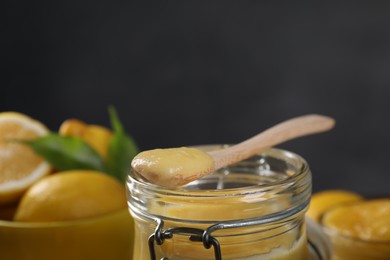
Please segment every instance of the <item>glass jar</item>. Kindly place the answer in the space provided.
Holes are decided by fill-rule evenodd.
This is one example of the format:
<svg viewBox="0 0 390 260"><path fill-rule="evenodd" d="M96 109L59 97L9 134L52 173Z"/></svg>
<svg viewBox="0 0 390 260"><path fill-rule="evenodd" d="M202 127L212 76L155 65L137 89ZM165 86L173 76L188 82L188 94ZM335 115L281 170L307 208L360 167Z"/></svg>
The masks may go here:
<svg viewBox="0 0 390 260"><path fill-rule="evenodd" d="M263 153L228 167L221 169L213 174L181 187L169 188L150 184L144 180L131 169L127 184L129 209L135 220L134 259L144 260L151 259L190 260L195 259L264 259L294 259L301 260L326 258L310 258L306 234L305 215L311 195L311 175L308 165L304 159L296 154L281 149L269 149ZM203 150L222 149L222 145L196 147Z"/></svg>
<svg viewBox="0 0 390 260"><path fill-rule="evenodd" d="M373 223L373 228L376 230L368 230L364 227L372 220L365 219L368 214L379 214L383 215L387 205L381 205L381 199L376 200L367 200L347 203L337 206L331 208L324 213L321 218L321 223L326 234L329 237L332 244L333 250L332 260L347 260L351 259L356 260L390 260L390 240L386 239L381 240L372 238L364 238L365 234L371 236L376 233L383 235L388 231L390 222L388 218L378 219ZM325 218L335 216L332 214L337 214L347 219L347 223L354 223L356 229L346 233L345 230L351 227L342 222L335 226L325 221ZM372 203L373 201L378 207L369 209L364 212L357 215L356 210L361 210L364 204ZM356 230L358 230L362 236L355 234ZM343 230L338 230L340 226ZM342 210L341 215L339 210Z"/></svg>
<svg viewBox="0 0 390 260"><path fill-rule="evenodd" d="M333 230L325 229L331 240L333 248L332 260L351 260L349 259L358 260L390 260L390 241L382 241L364 240L346 236L338 233Z"/></svg>

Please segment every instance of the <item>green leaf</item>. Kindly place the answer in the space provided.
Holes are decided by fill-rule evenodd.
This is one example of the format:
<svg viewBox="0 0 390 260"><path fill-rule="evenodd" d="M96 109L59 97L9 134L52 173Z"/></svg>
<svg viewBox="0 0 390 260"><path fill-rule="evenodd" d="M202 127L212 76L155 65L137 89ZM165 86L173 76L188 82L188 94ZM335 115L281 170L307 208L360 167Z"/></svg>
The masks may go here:
<svg viewBox="0 0 390 260"><path fill-rule="evenodd" d="M109 106L108 109L110 120L111 126L115 134L120 133L124 133L124 129L122 124L117 113L115 108L113 106Z"/></svg>
<svg viewBox="0 0 390 260"><path fill-rule="evenodd" d="M118 116L114 107L109 107L109 112L111 124L113 131L113 136L111 140L108 148L108 152L107 169L108 173L115 177L122 182L125 182L128 172L130 168L131 161L135 155L139 152L138 148L135 142L132 137L125 132L122 124Z"/></svg>
<svg viewBox="0 0 390 260"><path fill-rule="evenodd" d="M89 169L104 172L106 169L103 161L99 154L95 150L82 140L79 138L68 136L61 136L55 133L51 133L47 135L36 139L21 142L28 145L37 153L43 157L55 168L60 171L79 169Z"/></svg>

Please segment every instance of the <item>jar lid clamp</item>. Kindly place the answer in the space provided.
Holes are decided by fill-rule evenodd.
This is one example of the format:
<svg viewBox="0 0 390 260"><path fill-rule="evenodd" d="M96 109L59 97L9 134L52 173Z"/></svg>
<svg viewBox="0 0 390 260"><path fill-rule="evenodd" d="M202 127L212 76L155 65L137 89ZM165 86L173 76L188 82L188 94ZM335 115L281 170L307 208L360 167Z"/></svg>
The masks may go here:
<svg viewBox="0 0 390 260"><path fill-rule="evenodd" d="M157 219L158 224L155 233L150 236L148 240L150 256L152 260L156 260L156 256L154 248L154 241L156 241L157 245L162 245L165 239L171 239L175 233L180 234L185 234L189 235L190 241L197 242L203 242L203 244L206 249L210 249L212 245L214 248L215 260L222 260L220 245L217 239L211 236L208 229L204 230L195 228L183 227L176 227L170 228L164 231L163 230L164 223L162 219ZM168 257L164 257L160 260L168 260Z"/></svg>
<svg viewBox="0 0 390 260"><path fill-rule="evenodd" d="M222 260L221 248L218 240L210 234L217 230L243 227L266 224L268 223L280 221L290 217L302 211L308 206L310 201L308 199L306 202L293 208L288 209L281 213L280 212L245 220L239 220L220 222L213 225L204 230L195 228L183 227L173 227L163 231L164 221L158 217L153 219L158 223L154 233L150 235L148 241L150 257L151 260L156 260L155 248L154 241L158 245L162 245L166 239L172 239L174 234L189 235L189 240L195 242L203 242L204 248L209 250L213 245L215 258L217 260ZM161 260L168 260L170 259L164 256Z"/></svg>

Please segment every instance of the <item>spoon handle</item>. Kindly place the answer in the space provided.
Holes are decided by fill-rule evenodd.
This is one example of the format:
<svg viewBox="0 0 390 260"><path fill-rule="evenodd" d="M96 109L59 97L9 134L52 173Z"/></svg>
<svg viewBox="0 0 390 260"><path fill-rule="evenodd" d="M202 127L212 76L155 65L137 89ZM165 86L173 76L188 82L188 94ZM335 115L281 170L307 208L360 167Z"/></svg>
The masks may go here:
<svg viewBox="0 0 390 260"><path fill-rule="evenodd" d="M240 143L222 150L210 151L209 154L213 157L215 170L248 158L268 148L295 138L326 131L331 129L335 124L335 120L327 116L312 114L296 117L280 123Z"/></svg>

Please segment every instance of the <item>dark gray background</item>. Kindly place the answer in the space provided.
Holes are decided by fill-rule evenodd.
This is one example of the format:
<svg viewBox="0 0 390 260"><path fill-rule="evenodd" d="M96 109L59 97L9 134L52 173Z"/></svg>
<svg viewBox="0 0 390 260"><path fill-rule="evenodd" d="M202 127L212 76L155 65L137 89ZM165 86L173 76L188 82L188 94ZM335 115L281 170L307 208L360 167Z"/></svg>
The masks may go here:
<svg viewBox="0 0 390 260"><path fill-rule="evenodd" d="M156 2L106 1L49 2L45 4L32 1L6 1L1 48L3 67L1 81L0 111L13 110L23 112L45 123L51 130L56 130L64 119L75 117L90 123L109 125L107 107L110 103L116 107L128 133L132 134L142 149L213 143L235 143L287 118L308 113L319 113L335 117L338 126L331 132L299 139L280 146L298 153L307 159L312 169L314 190L337 188L349 189L371 196L390 195L389 147L390 143L390 1L369 1L350 4L338 2L316 3L312 1L289 3L254 1L215 2L209 1L160 1Z"/></svg>

